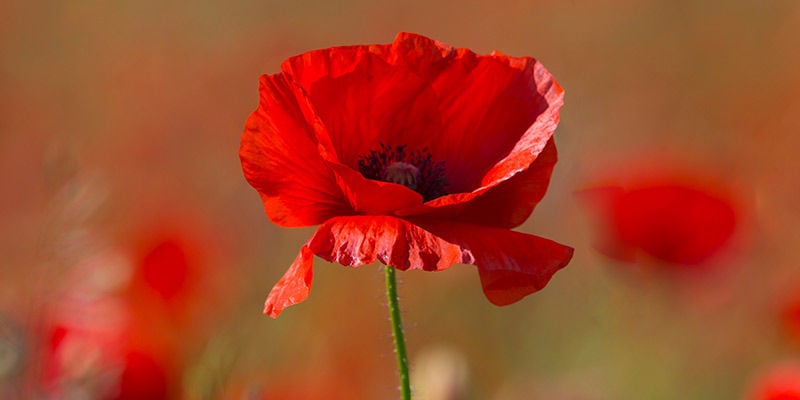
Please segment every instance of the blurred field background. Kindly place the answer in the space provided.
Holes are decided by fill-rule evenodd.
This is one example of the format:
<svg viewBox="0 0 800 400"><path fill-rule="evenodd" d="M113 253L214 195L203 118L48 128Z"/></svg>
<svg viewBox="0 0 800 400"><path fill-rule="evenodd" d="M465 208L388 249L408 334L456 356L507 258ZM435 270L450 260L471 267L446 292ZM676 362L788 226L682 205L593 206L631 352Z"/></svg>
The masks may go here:
<svg viewBox="0 0 800 400"><path fill-rule="evenodd" d="M544 290L512 306L497 308L484 299L474 266L457 266L441 273L400 273L400 295L418 398L436 399L434 386L444 384L462 393L449 399L743 399L758 375L775 364L800 359L800 340L780 320L785 301L800 292L800 184L800 3L794 0L668 1L607 0L523 1L260 1L198 2L98 1L63 2L3 0L0 7L0 398L83 399L114 392L141 399L163 392L180 399L395 399L396 375L380 269L376 265L353 270L317 260L312 297L273 320L261 314L262 301L314 229L281 230L268 222L256 192L243 180L237 153L244 121L257 104L257 76L278 71L281 60L304 51L336 45L391 42L398 31L415 32L483 54L495 49L510 55L537 57L566 89L566 102L556 137L560 158L547 196L521 230L574 246L575 258ZM644 257L634 264L609 259L592 247L599 232L591 213L572 193L657 161L718 181L736 195L738 225L731 242L700 271L668 272L672 267Z"/></svg>

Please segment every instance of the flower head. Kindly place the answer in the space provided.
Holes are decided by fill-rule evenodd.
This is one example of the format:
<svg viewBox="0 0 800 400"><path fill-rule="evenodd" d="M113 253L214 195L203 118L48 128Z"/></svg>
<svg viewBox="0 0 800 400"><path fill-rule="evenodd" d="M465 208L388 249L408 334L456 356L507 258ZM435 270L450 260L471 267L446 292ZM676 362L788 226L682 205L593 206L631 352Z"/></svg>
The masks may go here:
<svg viewBox="0 0 800 400"><path fill-rule="evenodd" d="M535 59L510 57L501 54L479 55L414 34L400 33L392 44L337 47L308 52L284 61L280 73L260 77L260 104L247 121L239 152L246 180L259 192L269 219L282 227L321 225L267 298L264 312L276 318L284 308L306 299L311 285L313 256L354 267L378 261L398 269L442 270L456 263L476 264L487 299L498 305L510 304L544 287L554 273L569 262L573 249L546 239L509 230L524 222L544 195L557 157L552 135L558 123L564 93L551 74Z"/></svg>
<svg viewBox="0 0 800 400"><path fill-rule="evenodd" d="M756 376L749 389L744 397L747 400L800 400L800 363L796 360L789 360L777 363L764 370Z"/></svg>
<svg viewBox="0 0 800 400"><path fill-rule="evenodd" d="M780 307L779 318L781 324L784 332L790 340L794 341L796 344L800 344L800 294L795 286L790 295L783 299L783 301Z"/></svg>
<svg viewBox="0 0 800 400"><path fill-rule="evenodd" d="M634 261L643 253L655 259L677 266L695 266L704 264L720 253L731 240L737 224L737 214L733 199L721 185L707 179L700 179L683 174L660 172L655 176L632 176L628 182L620 185L600 186L577 192L597 214L602 229L595 247L609 257L624 261Z"/></svg>

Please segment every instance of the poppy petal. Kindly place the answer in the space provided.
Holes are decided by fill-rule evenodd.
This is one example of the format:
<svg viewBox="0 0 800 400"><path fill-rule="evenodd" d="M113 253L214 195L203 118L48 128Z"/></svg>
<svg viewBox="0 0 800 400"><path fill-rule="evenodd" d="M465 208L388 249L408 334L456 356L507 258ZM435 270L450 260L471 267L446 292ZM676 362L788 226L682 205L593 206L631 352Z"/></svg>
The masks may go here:
<svg viewBox="0 0 800 400"><path fill-rule="evenodd" d="M469 193L445 196L426 203L422 206L398 211L397 214L402 216L423 215L427 218L433 217L447 219L465 223L507 228L512 228L520 225L527 219L544 196L548 187L552 171L557 160L557 153L555 145L551 139L529 168L494 186Z"/></svg>
<svg viewBox="0 0 800 400"><path fill-rule="evenodd" d="M559 112L563 102L563 91L549 72L536 60L529 58L517 58L494 54L487 56L476 56L473 52L461 52L450 68L440 74L433 85L435 92L440 93L440 109L443 121L448 121L443 132L437 136L437 141L431 145L431 153L443 159L448 169L455 168L458 174L448 173L451 192L465 192L481 187L491 187L529 167L551 137L559 121Z"/></svg>
<svg viewBox="0 0 800 400"><path fill-rule="evenodd" d="M577 194L597 216L599 225L602 229L595 244L596 249L607 256L622 261L635 261L641 252L654 258L674 265L695 266L704 264L722 251L736 232L737 216L734 200L725 194L725 190L718 191L714 189L715 185L664 176L659 178L639 179L623 188L618 186L602 186L584 190Z"/></svg>
<svg viewBox="0 0 800 400"><path fill-rule="evenodd" d="M308 297L311 285L313 258L314 254L328 261L354 267L372 263L377 259L383 263L402 270L409 269L442 270L456 263L471 263L473 259L471 254L458 246L444 240L405 220L387 216L354 216L334 218L321 225L312 237L301 249L300 253L283 277L272 289L265 302L264 313L275 318L287 307L303 301Z"/></svg>
<svg viewBox="0 0 800 400"><path fill-rule="evenodd" d="M313 125L326 159L355 168L358 160L381 142L391 145L406 145L417 149L428 148L435 161L444 161L449 193L465 193L495 185L528 168L548 142L558 123L560 109L563 104L563 91L549 72L537 61L528 57L515 58L496 53L479 56L467 49L458 49L418 35L401 32L391 45L345 46L313 51L288 59L282 66L283 72L308 99L310 107L319 118Z"/></svg>
<svg viewBox="0 0 800 400"><path fill-rule="evenodd" d="M357 214L368 215L386 215L394 211L418 206L423 203L422 195L402 185L398 184L367 179L358 172L344 165L332 162L328 163L335 174L337 183L351 207Z"/></svg>
<svg viewBox="0 0 800 400"><path fill-rule="evenodd" d="M377 260L400 270L415 269L430 271L445 269L455 263L472 263L473 257L469 251L441 238L422 227L406 220L389 216L355 216L334 218L322 225L308 244L314 254L328 261L354 267L371 263Z"/></svg>
<svg viewBox="0 0 800 400"><path fill-rule="evenodd" d="M566 266L572 258L573 249L548 239L533 235L508 230L503 228L487 227L465 224L447 223L432 227L431 232L446 240L459 245L463 249L468 250L474 257L474 263L478 269L484 293L489 301L498 306L511 304L543 288L557 271Z"/></svg>
<svg viewBox="0 0 800 400"><path fill-rule="evenodd" d="M304 245L301 249L299 254L285 274L273 288L266 299L263 313L273 318L277 318L284 308L304 301L309 296L313 275L313 254L308 245Z"/></svg>
<svg viewBox="0 0 800 400"><path fill-rule="evenodd" d="M316 225L335 215L347 215L353 212L337 184L332 171L320 156L313 134L308 127L296 95L291 87L281 75L263 75L260 80L260 105L247 120L239 153L245 178L260 194L267 214L272 221L280 226L289 227Z"/></svg>
<svg viewBox="0 0 800 400"><path fill-rule="evenodd" d="M475 224L507 228L514 228L524 223L544 196L549 185L551 175L557 160L557 151L552 137L549 142L533 162L530 167L493 187L467 204L466 208L454 218L458 221Z"/></svg>
<svg viewBox="0 0 800 400"><path fill-rule="evenodd" d="M615 228L623 242L636 246L652 256L670 263L682 265L700 265L722 250L734 233L736 226L736 214L731 202L712 193L708 193L700 189L676 184L665 184L660 186L643 187L628 191L617 203L614 216Z"/></svg>
<svg viewBox="0 0 800 400"><path fill-rule="evenodd" d="M553 274L568 263L572 255L573 249L543 238L500 228L427 220L414 221L388 216L352 216L333 218L322 225L305 245L289 270L269 294L265 306L265 313L275 318L284 308L302 301L308 296L311 280L312 253L328 261L354 267L372 263L377 260L400 270L417 269L430 271L443 270L456 263L473 264L478 267L484 292L488 299L496 305L510 304L544 287Z"/></svg>
<svg viewBox="0 0 800 400"><path fill-rule="evenodd" d="M330 161L338 162L356 169L358 160L381 143L393 145L410 145L415 148L424 148L432 137L431 133L441 131L441 120L438 108L438 96L428 82L424 80L414 71L392 65L372 52L374 46L347 46L314 51L289 59L283 66L284 73L299 86L318 121L313 125L319 141L326 148L325 156Z"/></svg>

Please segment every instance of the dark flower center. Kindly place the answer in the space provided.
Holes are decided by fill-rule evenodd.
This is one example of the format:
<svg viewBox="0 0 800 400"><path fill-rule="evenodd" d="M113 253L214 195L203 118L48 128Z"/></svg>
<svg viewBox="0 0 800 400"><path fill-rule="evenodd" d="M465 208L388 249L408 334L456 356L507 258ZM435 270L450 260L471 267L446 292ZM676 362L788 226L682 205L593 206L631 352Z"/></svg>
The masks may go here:
<svg viewBox="0 0 800 400"><path fill-rule="evenodd" d="M370 150L369 154L359 158L358 167L361 174L369 179L395 183L403 185L421 194L424 200L428 201L447 194L445 190L447 183L444 173L444 162L432 160L427 148L411 151L406 150L407 145L392 146L380 143L380 150Z"/></svg>

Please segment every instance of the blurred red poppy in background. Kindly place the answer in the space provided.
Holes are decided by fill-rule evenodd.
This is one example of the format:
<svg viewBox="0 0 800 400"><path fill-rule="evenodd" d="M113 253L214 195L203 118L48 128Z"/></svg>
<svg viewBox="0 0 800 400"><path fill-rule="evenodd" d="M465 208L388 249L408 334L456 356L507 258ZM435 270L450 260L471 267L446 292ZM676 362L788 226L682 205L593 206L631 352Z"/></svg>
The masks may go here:
<svg viewBox="0 0 800 400"><path fill-rule="evenodd" d="M205 245L204 230L196 223L179 222L174 216L170 222L163 218L157 224L145 224L124 238L125 246L103 245L88 238L85 246L89 254L84 255L60 289L58 300L51 309L45 330L47 343L43 360L44 386L50 395L61 398L142 399L175 399L181 392L183 370L192 351L196 351L205 340L206 314L217 303L219 288L205 283L215 275L207 264L214 259L214 248Z"/></svg>
<svg viewBox="0 0 800 400"><path fill-rule="evenodd" d="M139 399L147 399L158 400L175 398L180 379L179 372L174 367L173 352L135 343L122 326L59 325L55 327L50 334L45 381L51 394L58 398L92 398L116 400Z"/></svg>
<svg viewBox="0 0 800 400"><path fill-rule="evenodd" d="M737 225L737 214L733 199L718 185L676 174L665 174L660 176L633 179L623 186L602 186L578 192L578 196L588 202L593 211L597 213L601 228L595 245L598 250L608 256L623 261L635 261L640 253L644 253L654 258L673 265L693 266L704 263L720 252L730 240Z"/></svg>
<svg viewBox="0 0 800 400"><path fill-rule="evenodd" d="M187 283L189 268L188 256L184 248L176 238L167 237L155 242L150 250L145 253L141 261L141 272L144 282L164 299L169 301L181 293Z"/></svg>
<svg viewBox="0 0 800 400"><path fill-rule="evenodd" d="M780 308L780 321L784 331L796 344L800 344L800 291L797 290L799 286L795 286L795 290L790 297L786 298Z"/></svg>
<svg viewBox="0 0 800 400"><path fill-rule="evenodd" d="M745 400L800 400L800 364L796 361L787 361L773 366L758 375L746 393Z"/></svg>
<svg viewBox="0 0 800 400"><path fill-rule="evenodd" d="M180 221L169 221L145 226L132 234L134 271L126 295L151 319L153 310L163 313L175 326L192 319L196 329L196 318L208 312L210 307L218 307L220 298L219 291L223 288L219 283L219 271L212 267L216 255L204 229L197 224Z"/></svg>
<svg viewBox="0 0 800 400"><path fill-rule="evenodd" d="M551 74L535 59L509 57L496 52L483 57L415 34L400 33L393 44L337 47L313 51L285 60L280 73L260 77L260 104L248 119L241 143L240 156L245 177L260 194L267 214L274 223L286 227L323 224L301 250L297 258L267 298L264 312L276 318L284 308L305 300L311 288L313 255L353 267L376 261L400 269L442 270L457 262L477 265L485 296L496 305L510 304L544 287L554 273L569 262L573 249L546 239L509 230L524 222L544 195L557 157L552 135L558 123L564 93Z"/></svg>

